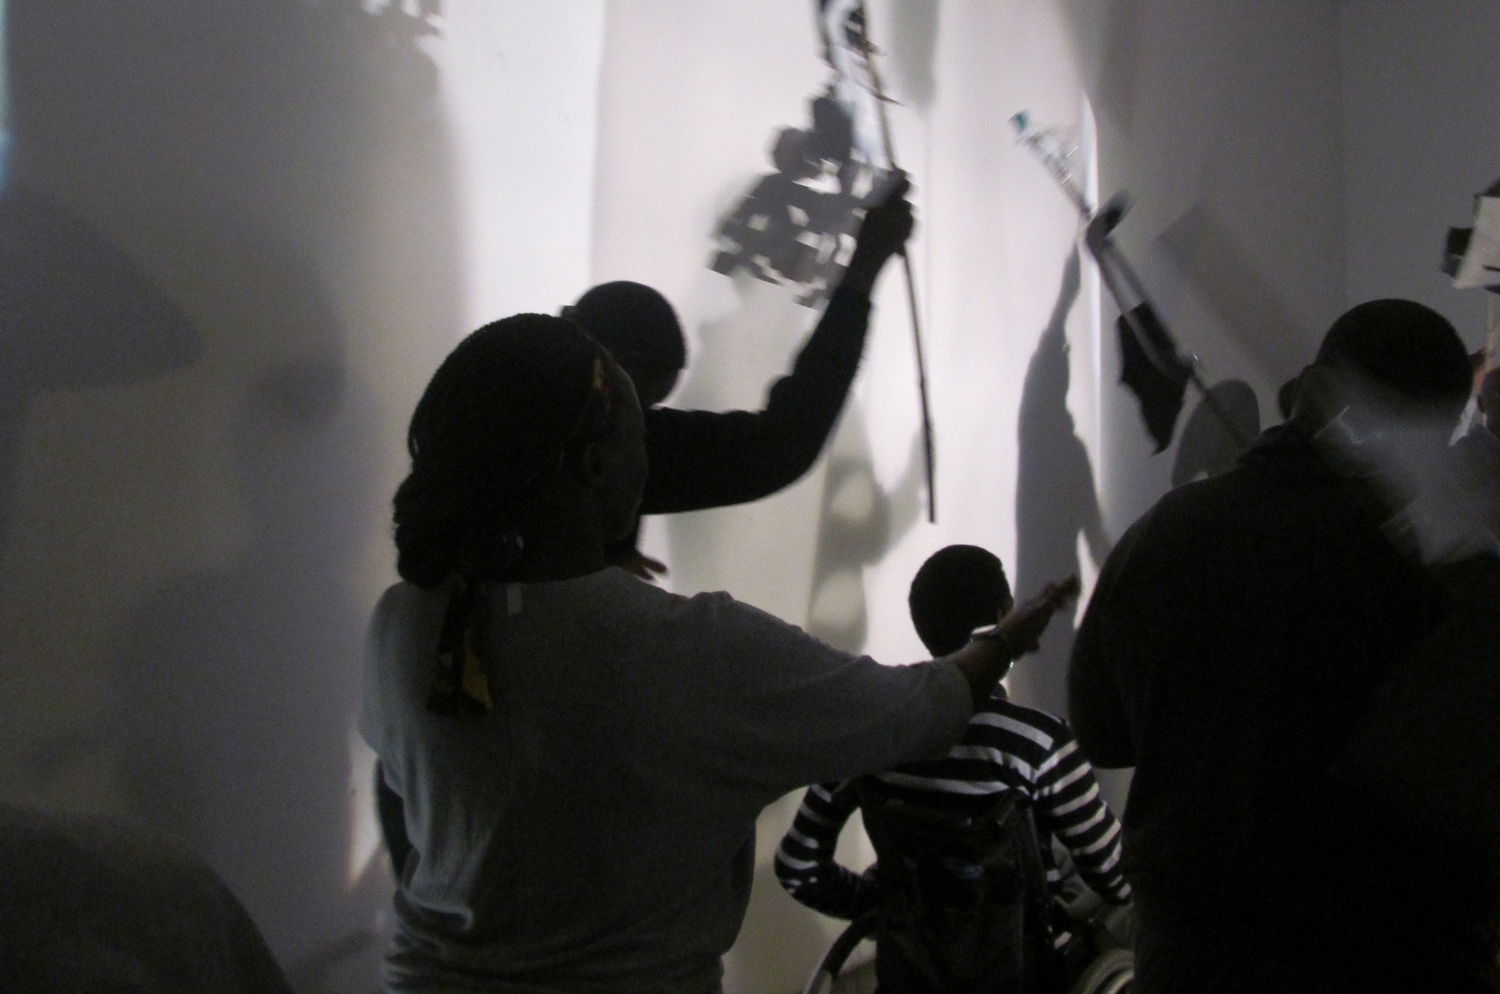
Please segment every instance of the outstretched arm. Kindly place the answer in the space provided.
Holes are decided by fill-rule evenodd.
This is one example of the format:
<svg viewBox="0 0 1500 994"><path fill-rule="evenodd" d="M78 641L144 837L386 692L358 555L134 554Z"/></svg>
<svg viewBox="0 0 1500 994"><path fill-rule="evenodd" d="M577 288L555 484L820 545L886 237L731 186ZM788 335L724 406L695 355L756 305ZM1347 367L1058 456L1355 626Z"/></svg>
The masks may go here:
<svg viewBox="0 0 1500 994"><path fill-rule="evenodd" d="M834 918L852 919L873 908L876 902L874 882L838 864L834 855L839 834L859 802L851 780L817 785L808 788L791 828L784 837L775 855L774 868L778 881L798 902Z"/></svg>
<svg viewBox="0 0 1500 994"><path fill-rule="evenodd" d="M706 412L656 408L646 411L647 447L650 470L641 507L641 514L677 513L754 501L779 491L799 479L816 460L840 412L858 368L868 329L871 289L886 261L903 247L912 230L911 206L905 197L909 184L902 178L884 202L868 211L842 282L795 361L792 372L773 383L763 411Z"/></svg>

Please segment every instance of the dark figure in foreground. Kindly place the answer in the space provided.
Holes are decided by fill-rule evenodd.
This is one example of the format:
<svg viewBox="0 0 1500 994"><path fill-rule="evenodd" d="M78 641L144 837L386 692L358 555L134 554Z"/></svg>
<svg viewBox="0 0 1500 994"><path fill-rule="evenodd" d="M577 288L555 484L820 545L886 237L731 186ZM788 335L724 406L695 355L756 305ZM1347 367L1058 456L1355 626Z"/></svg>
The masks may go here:
<svg viewBox="0 0 1500 994"><path fill-rule="evenodd" d="M1120 826L1103 802L1092 770L1061 719L1010 702L1000 685L970 720L960 741L943 756L907 763L872 776L811 786L774 859L778 879L797 900L823 913L850 920L878 910L876 970L880 989L886 993L969 994L1059 989L1062 951L1074 938L1064 925L1052 928L1052 902L1062 898L1062 877L1049 844L1054 837L1069 853L1082 878L1107 902L1124 905L1131 893L1120 871ZM909 602L916 630L935 657L965 646L975 628L1014 605L1000 560L982 548L955 544L937 552L924 563L911 584ZM839 865L834 858L839 833L860 806L879 860L874 873L859 875ZM909 809L925 821L927 836L915 852L883 818L891 808ZM982 853L966 852L966 836L976 830L992 848ZM1045 881L1026 879L1030 858Z"/></svg>
<svg viewBox="0 0 1500 994"><path fill-rule="evenodd" d="M841 285L797 357L791 373L772 384L764 411L685 411L657 406L671 393L686 363L685 339L672 305L652 287L624 281L601 284L588 291L564 313L606 348L631 380L644 412L645 440L649 469L639 514L663 514L700 510L758 500L791 485L812 467L836 421L858 369L869 323L871 290L884 264L903 247L913 228L908 181L900 180L882 203L868 210ZM378 819L398 879L409 848L402 800L377 767L375 776ZM610 545L610 562L646 579L665 571L665 565L638 552L634 531Z"/></svg>
<svg viewBox="0 0 1500 994"><path fill-rule="evenodd" d="M1470 377L1464 348L1447 320L1414 302L1384 299L1354 307L1334 324L1298 385L1292 419L1264 433L1233 471L1172 491L1126 533L1102 571L1075 645L1069 678L1071 717L1084 751L1100 767L1136 767L1125 817L1125 872L1135 892L1137 983L1145 993L1200 991L1494 990L1495 930L1480 938L1473 922L1455 922L1445 898L1447 874L1427 876L1427 859L1390 844L1372 815L1349 807L1329 771L1391 667L1440 620L1446 608L1428 573L1381 532L1382 514L1364 484L1343 474L1329 442L1353 424L1374 425L1432 451L1442 451L1468 397Z"/></svg>
<svg viewBox="0 0 1500 994"><path fill-rule="evenodd" d="M206 866L163 841L100 818L57 816L0 805L0 989L12 994L59 992L200 992L207 994L291 994L292 989L251 918L222 881Z"/></svg>
<svg viewBox="0 0 1500 994"><path fill-rule="evenodd" d="M396 933L385 966L390 991L667 992L711 994L720 988L721 960L741 926L754 868L755 820L764 806L798 785L880 770L948 747L1018 653L1034 646L1057 603L1042 598L998 620L999 639L967 646L942 660L894 667L846 654L722 593L679 597L608 565L605 547L628 533L635 521L647 470L643 416L629 380L601 346L566 319L520 314L466 337L438 369L414 412L407 442L413 465L394 498L399 583L384 594L371 625L360 727L405 806L412 844L395 899Z"/></svg>

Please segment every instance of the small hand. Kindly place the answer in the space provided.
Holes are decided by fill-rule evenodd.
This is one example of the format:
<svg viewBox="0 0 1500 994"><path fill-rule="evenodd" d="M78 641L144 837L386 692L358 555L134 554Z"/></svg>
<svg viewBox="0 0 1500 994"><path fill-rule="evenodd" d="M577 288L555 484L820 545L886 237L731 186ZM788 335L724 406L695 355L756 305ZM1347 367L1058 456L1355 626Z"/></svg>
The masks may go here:
<svg viewBox="0 0 1500 994"><path fill-rule="evenodd" d="M635 576L653 583L658 575L666 575L669 571L665 564L651 557L645 555L632 546L610 550L609 560L611 565L618 567Z"/></svg>
<svg viewBox="0 0 1500 994"><path fill-rule="evenodd" d="M998 619L998 633L1007 645L1019 655L1036 651L1041 637L1055 612L1077 597L1081 587L1076 576L1071 576L1061 582L1048 584L1042 592Z"/></svg>

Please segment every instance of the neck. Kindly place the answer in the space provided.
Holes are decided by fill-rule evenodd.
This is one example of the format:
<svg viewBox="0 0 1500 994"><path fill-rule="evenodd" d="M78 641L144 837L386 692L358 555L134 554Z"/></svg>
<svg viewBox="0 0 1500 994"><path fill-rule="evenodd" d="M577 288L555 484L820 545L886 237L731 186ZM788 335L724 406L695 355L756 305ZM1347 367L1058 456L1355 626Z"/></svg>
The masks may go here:
<svg viewBox="0 0 1500 994"><path fill-rule="evenodd" d="M523 527L524 553L514 578L520 582L544 582L565 580L599 571L607 565L604 549L605 543L597 515L580 512L587 510L574 504L560 506L555 504L551 513L534 515Z"/></svg>

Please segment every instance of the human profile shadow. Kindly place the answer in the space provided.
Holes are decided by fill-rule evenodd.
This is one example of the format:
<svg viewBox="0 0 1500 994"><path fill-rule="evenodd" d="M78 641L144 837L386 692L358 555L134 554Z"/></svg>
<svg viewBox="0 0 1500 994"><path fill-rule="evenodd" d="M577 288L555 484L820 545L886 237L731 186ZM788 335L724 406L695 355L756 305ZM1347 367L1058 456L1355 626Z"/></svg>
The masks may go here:
<svg viewBox="0 0 1500 994"><path fill-rule="evenodd" d="M902 474L888 492L876 478L861 403L852 400L844 413L829 448L821 501L806 630L834 647L850 653L862 652L868 633L868 614L863 569L878 563L919 519L923 469L921 435L914 435Z"/></svg>
<svg viewBox="0 0 1500 994"><path fill-rule="evenodd" d="M338 319L317 278L280 251L255 251L225 264L224 279L250 281L262 303L260 319L292 330L296 352L269 359L249 376L233 407L228 453L248 520L242 553L228 564L169 581L139 605L121 629L112 674L110 737L129 820L173 839L215 868L245 904L299 990L323 989L302 967L328 972L338 960L362 954L372 980L377 952L373 925L390 892L369 878L361 888L352 870L351 737L358 698L364 617L347 580L360 551L371 499L371 402L349 380ZM310 945L308 936L336 936Z"/></svg>
<svg viewBox="0 0 1500 994"><path fill-rule="evenodd" d="M1080 290L1080 260L1075 248L1064 265L1060 289L1051 317L1031 358L1024 381L1018 419L1018 463L1016 505L1017 552L1012 585L1018 602L1040 592L1047 583L1082 572L1078 547L1081 534L1095 563L1102 564L1109 550L1088 452L1078 436L1066 403L1070 377L1066 322ZM1041 640L1039 650L1018 662L1010 679L1011 692L1018 702L1060 715L1067 714L1066 673L1076 632L1071 618L1064 612L1054 619Z"/></svg>

